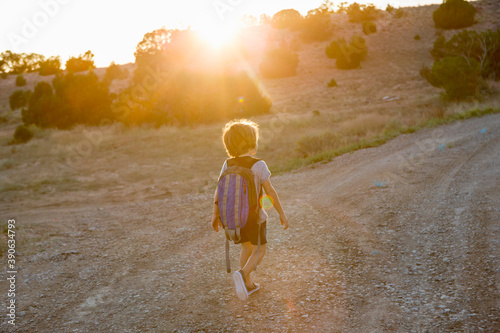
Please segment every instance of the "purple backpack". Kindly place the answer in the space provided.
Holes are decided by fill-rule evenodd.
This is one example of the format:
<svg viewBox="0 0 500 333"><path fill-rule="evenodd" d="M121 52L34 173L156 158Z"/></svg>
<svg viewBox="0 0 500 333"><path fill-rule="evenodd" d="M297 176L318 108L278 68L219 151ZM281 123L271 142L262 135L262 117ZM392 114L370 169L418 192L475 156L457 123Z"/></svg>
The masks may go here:
<svg viewBox="0 0 500 333"><path fill-rule="evenodd" d="M219 178L217 189L220 218L224 227L226 238L226 263L228 272L230 272L229 253L229 241L238 242L241 240L241 229L250 224L254 224L259 222L259 203L260 189L257 190L254 179L254 175L251 169L254 164L260 160L248 156L229 159L226 161L227 165L227 169L223 172ZM259 248L260 246L260 231L259 233Z"/></svg>

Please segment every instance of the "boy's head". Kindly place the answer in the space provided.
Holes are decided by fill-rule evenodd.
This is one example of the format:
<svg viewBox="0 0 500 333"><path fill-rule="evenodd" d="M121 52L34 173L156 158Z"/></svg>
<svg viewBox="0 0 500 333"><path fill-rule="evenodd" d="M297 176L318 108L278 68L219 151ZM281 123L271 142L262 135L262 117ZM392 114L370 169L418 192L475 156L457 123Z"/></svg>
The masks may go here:
<svg viewBox="0 0 500 333"><path fill-rule="evenodd" d="M247 154L256 148L259 137L259 129L257 124L249 120L243 119L229 122L225 125L222 136L224 145L227 152L230 157L235 157Z"/></svg>

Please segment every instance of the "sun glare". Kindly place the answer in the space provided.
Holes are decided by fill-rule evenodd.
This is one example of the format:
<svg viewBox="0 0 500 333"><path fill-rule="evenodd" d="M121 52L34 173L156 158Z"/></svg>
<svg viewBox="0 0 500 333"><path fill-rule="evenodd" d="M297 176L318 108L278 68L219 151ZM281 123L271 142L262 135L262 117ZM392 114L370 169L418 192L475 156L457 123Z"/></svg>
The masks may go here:
<svg viewBox="0 0 500 333"><path fill-rule="evenodd" d="M215 50L219 50L229 45L233 42L238 31L238 26L223 26L205 25L198 27L194 27L194 29L203 41L210 47Z"/></svg>

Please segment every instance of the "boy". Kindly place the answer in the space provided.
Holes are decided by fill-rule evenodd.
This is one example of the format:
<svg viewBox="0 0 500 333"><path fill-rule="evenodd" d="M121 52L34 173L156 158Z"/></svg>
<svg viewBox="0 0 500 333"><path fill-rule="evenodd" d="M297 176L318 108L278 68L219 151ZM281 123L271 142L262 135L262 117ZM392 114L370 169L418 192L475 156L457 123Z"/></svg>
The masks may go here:
<svg viewBox="0 0 500 333"><path fill-rule="evenodd" d="M288 220L283 210L277 193L271 183L270 178L271 174L265 162L261 160L256 160L252 156L256 154L258 146L259 130L257 123L247 120L238 120L227 123L224 128L222 137L224 146L230 158L224 164L221 171L221 175L226 170L228 162L233 165L250 165L254 163L251 169L254 175L256 188L258 192L263 188L267 195L271 197L273 205L279 214L282 226L285 231L288 227ZM241 244L240 261L241 269L233 274L237 294L240 299L245 299L251 294L261 287L257 284L253 283L250 274L252 270L263 258L266 250L266 221L268 216L264 209L259 206L259 217L260 229L258 223L248 223L241 230L241 240L235 243ZM217 188L214 197L213 213L211 226L217 233L222 225L219 212ZM260 249L258 250L258 243L259 229L260 231ZM263 197L261 192L259 198Z"/></svg>

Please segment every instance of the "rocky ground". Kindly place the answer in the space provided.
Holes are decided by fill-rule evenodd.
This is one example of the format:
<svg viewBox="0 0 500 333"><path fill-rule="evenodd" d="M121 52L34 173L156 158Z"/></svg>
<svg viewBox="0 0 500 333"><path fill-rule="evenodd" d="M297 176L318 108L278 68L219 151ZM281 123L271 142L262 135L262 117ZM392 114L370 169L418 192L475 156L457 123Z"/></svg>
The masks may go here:
<svg viewBox="0 0 500 333"><path fill-rule="evenodd" d="M225 272L223 235L215 233L209 228L212 189L196 194L172 194L148 200L133 200L117 203L110 199L89 200L62 194L42 206L31 200L3 205L1 211L2 219L15 218L17 223L17 319L14 328L2 319L0 330L15 332L204 332L218 331L265 332L444 332L448 331L493 332L500 329L499 295L500 187L500 115L492 115L401 136L378 148L362 150L339 157L330 162L272 178L289 217L291 228L283 232L275 213L271 213L268 231L269 249L253 278L263 287L247 301L240 301L236 296L230 275ZM238 249L232 246L233 267L237 267ZM6 309L6 298L2 297L1 309ZM7 276L2 269L2 282Z"/></svg>

